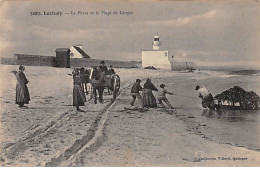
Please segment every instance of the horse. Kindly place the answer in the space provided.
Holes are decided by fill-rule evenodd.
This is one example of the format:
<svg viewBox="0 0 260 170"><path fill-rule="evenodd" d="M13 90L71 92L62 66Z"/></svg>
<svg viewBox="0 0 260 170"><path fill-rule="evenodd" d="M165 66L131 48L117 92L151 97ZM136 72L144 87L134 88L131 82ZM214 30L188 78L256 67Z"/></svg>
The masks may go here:
<svg viewBox="0 0 260 170"><path fill-rule="evenodd" d="M96 91L98 91L99 97L99 102L102 103L103 101L103 93L105 85L105 73L101 71L101 70L94 67L94 68L91 69L90 80L93 88L94 100L95 105L97 102L97 95Z"/></svg>
<svg viewBox="0 0 260 170"><path fill-rule="evenodd" d="M82 82L82 86L85 87L86 94L88 94L87 82L88 84L89 82L89 70L88 69L84 69L84 67L81 67L79 70L79 74Z"/></svg>
<svg viewBox="0 0 260 170"><path fill-rule="evenodd" d="M102 104L103 98L103 93L105 88L107 88L109 90L113 91L113 99L115 100L119 91L120 87L120 77L116 74L111 75L107 75L99 69L98 70L96 67L92 68L91 67L89 79L93 89L92 91L94 95L94 100L96 104L97 99L96 94L96 90L98 90L99 96L99 100Z"/></svg>

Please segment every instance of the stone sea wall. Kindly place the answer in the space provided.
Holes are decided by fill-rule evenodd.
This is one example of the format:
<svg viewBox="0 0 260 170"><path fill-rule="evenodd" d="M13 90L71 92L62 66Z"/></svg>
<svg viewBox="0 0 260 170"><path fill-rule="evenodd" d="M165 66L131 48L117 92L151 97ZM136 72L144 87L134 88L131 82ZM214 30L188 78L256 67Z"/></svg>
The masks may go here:
<svg viewBox="0 0 260 170"><path fill-rule="evenodd" d="M1 64L6 65L21 65L21 64L29 66L48 66L55 67L56 65L55 56L48 56L34 55L20 54L16 54L15 53L14 58L2 58L1 60ZM103 59L98 59L78 58L70 58L70 67L85 67L98 66L99 64ZM107 66L113 65L113 67L118 68L136 68L138 67L138 63L134 61L125 61L107 60L103 60L105 61Z"/></svg>

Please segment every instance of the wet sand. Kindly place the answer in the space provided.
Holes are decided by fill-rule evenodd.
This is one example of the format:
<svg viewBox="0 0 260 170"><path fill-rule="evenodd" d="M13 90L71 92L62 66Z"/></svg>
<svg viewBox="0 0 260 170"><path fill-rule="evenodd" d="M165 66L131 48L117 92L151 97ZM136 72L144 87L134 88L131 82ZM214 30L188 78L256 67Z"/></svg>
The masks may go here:
<svg viewBox="0 0 260 170"><path fill-rule="evenodd" d="M26 75L30 82L29 87L32 100L28 109L18 109L13 100L15 95L15 80L13 75L8 73L16 67L12 66L5 66L6 73L1 75L1 80L8 79L1 88L0 147L1 151L0 160L1 166L259 166L260 162L259 143L259 112L239 113L224 112L220 114L215 112L211 113L200 106L200 102L194 89L196 84L204 84L214 95L235 85L239 85L246 90L255 90L259 95L259 77L241 76L231 77L215 72L180 73L154 70L128 69L116 69L121 78L122 84L120 95L115 102L111 101L112 96L106 95L104 103L95 105L90 101L81 109L85 112L76 112L72 105L72 78L66 74L71 73L71 69L59 69L47 67L26 67ZM177 110L172 110L160 108L150 109L146 112L130 111L125 111L123 107L134 108L129 106L131 98L129 94L131 85L137 77L143 79L150 76L157 87L162 83L166 84L169 90L174 92L180 96L168 96L169 100Z"/></svg>
<svg viewBox="0 0 260 170"><path fill-rule="evenodd" d="M260 111L238 111L224 110L216 112L201 108L201 101L193 98L184 97L180 96L172 96L172 102L177 104L175 105L178 109L178 114L183 115L188 115L195 118L182 119L186 125L189 130L206 138L220 143L243 147L253 150L260 151L260 141L259 143L260 129L259 123L260 121ZM221 77L212 77L201 80L188 80L184 83L180 84L174 84L170 85L169 89L173 90L177 90L176 94L181 94L185 96L196 97L197 94L193 91L196 84L203 84L215 95L236 85L241 87L248 91L253 90L259 94L260 92L258 77L256 76L234 76L225 78ZM190 87L194 87L191 90Z"/></svg>
<svg viewBox="0 0 260 170"><path fill-rule="evenodd" d="M193 94L191 89L183 90L184 87L198 83L191 80L182 80L186 82L181 84L175 82L181 79L180 77L173 81L167 78L168 84L172 83L170 88L180 95L181 91L183 96L188 96L191 98L173 96L169 97L170 100L177 109L173 110L160 108L154 109L150 109L146 112L130 111L124 111L125 104L132 99L127 95L129 90L121 93L121 96L117 99L117 103L111 110L105 127L103 136L99 141L99 145L84 149L63 165L66 166L157 166L259 166L259 151L252 151L259 148L259 120L252 124L253 128L251 133L243 134L245 130L249 128L244 122L246 120L240 120L236 126L236 131L234 125L229 125L235 122L226 120L233 117L224 115L216 121L208 118L205 114L209 114L209 111L203 110L198 101L194 97L198 94ZM165 78L154 80L155 84L162 82ZM248 150L252 146L256 146Z"/></svg>

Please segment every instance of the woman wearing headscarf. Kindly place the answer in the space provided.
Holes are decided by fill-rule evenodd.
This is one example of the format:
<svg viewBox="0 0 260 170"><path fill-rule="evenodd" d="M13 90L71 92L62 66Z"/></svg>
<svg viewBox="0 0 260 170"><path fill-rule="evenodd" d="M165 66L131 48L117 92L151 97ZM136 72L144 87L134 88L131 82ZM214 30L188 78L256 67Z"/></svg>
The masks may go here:
<svg viewBox="0 0 260 170"><path fill-rule="evenodd" d="M147 78L146 83L144 85L143 92L142 90L143 98L143 107L148 107L153 108L157 107L156 100L156 99L153 94L152 91L155 90L153 91L158 91L158 90L151 81L151 79Z"/></svg>
<svg viewBox="0 0 260 170"><path fill-rule="evenodd" d="M26 68L22 65L19 66L19 70L18 72L14 72L15 75L17 80L16 89L16 102L14 102L20 106L18 107L24 107L24 104L29 104L30 98L29 91L27 85L29 81L27 79L24 73L25 69Z"/></svg>
<svg viewBox="0 0 260 170"><path fill-rule="evenodd" d="M84 106L84 102L86 102L86 99L84 91L82 84L81 77L80 79L79 71L76 69L74 69L72 75L73 73L73 85L74 83L73 92L73 107L74 105L77 109L77 111L83 111L79 109L79 106Z"/></svg>

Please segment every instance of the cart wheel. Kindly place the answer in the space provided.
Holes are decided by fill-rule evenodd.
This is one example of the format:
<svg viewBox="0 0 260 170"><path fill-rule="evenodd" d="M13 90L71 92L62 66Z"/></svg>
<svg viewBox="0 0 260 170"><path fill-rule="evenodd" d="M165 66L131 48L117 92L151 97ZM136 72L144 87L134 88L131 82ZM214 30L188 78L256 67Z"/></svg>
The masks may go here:
<svg viewBox="0 0 260 170"><path fill-rule="evenodd" d="M120 87L120 79L118 75L116 75L112 78L114 79L113 82L114 80L113 87L113 99L115 100L118 95L118 94Z"/></svg>
<svg viewBox="0 0 260 170"><path fill-rule="evenodd" d="M115 100L117 96L117 90L116 83L114 83L113 92L113 99Z"/></svg>

